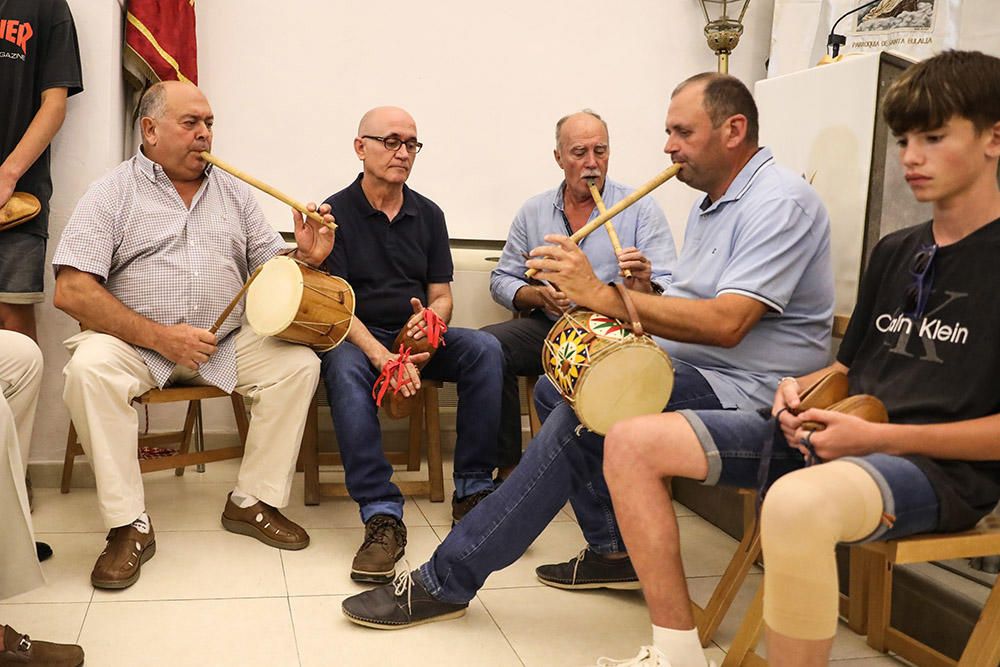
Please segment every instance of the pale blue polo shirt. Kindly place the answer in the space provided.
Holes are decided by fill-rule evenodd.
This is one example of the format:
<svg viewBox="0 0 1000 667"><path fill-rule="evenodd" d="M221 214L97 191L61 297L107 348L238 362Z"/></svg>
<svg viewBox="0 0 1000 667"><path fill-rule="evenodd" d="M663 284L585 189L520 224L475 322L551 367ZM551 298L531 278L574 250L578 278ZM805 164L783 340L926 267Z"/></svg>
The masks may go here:
<svg viewBox="0 0 1000 667"><path fill-rule="evenodd" d="M530 198L516 214L498 265L492 272L490 286L492 296L497 303L511 310L516 310L513 304L514 294L527 283L524 275L527 269L522 253L547 243L543 237L548 234L570 235L571 231L564 215L563 189L562 185ZM651 197L645 196L613 218L612 222L623 248L635 246L651 261L653 281L665 289L669 286L676 261L675 245L667 220L659 207ZM598 278L604 282L620 281L618 260L605 229L597 229L578 244L587 256ZM602 197L608 209L635 190L607 178ZM594 220L598 214L596 206L589 219Z"/></svg>
<svg viewBox="0 0 1000 667"><path fill-rule="evenodd" d="M771 405L779 377L798 376L828 365L834 295L828 215L818 195L800 176L776 164L770 149L761 148L735 178L721 199L711 203L707 196L693 207L688 220L681 254L666 296L707 300L723 294L738 294L758 300L769 310L736 347L726 348L657 339L658 343L673 357L698 367L725 408L754 409Z"/></svg>

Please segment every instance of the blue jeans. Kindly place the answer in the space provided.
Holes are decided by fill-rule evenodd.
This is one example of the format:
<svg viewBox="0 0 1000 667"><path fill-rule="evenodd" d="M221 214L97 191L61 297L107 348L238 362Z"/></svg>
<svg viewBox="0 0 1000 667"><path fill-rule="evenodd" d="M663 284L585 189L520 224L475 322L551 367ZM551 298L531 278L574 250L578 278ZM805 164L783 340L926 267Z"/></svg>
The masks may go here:
<svg viewBox="0 0 1000 667"><path fill-rule="evenodd" d="M539 382L535 395L541 417L545 416L542 429L528 446L520 463L501 486L477 505L451 532L437 549L429 562L419 568L418 577L430 594L442 601L465 604L472 599L489 575L517 560L569 500L573 507L588 543L597 552L621 551L623 545L603 473L603 437L583 430L579 436L575 433L579 423L572 409L548 382ZM688 408L712 409L722 407L707 382L694 367L675 360L675 382L672 397L665 410Z"/></svg>
<svg viewBox="0 0 1000 667"><path fill-rule="evenodd" d="M458 498L493 487L492 474L496 464L496 435L499 428L503 357L498 341L488 334L470 329L450 328L445 335L445 345L439 348L421 372L421 378L456 382L459 399L457 418L457 438L454 463L454 479ZM359 504L362 522L377 514L387 514L402 520L403 497L396 485L391 482L392 469L383 452L381 431L372 389L378 374L360 348L348 341L322 355L322 374L331 408L331 414L345 470L346 484L351 497ZM382 345L390 346L399 331L369 327L369 331Z"/></svg>
<svg viewBox="0 0 1000 667"><path fill-rule="evenodd" d="M754 411L726 410L684 410L679 413L688 421L702 445L709 463L709 470L704 483L755 489L764 439L773 439L773 453L766 483L767 488L780 477L800 469L806 464L798 449L791 448L772 420ZM935 530L938 522L939 504L931 483L918 466L904 457L875 453L857 457L851 456L837 459L860 466L871 476L880 489L885 514L892 517L892 522L882 522L876 531L861 541L888 540Z"/></svg>

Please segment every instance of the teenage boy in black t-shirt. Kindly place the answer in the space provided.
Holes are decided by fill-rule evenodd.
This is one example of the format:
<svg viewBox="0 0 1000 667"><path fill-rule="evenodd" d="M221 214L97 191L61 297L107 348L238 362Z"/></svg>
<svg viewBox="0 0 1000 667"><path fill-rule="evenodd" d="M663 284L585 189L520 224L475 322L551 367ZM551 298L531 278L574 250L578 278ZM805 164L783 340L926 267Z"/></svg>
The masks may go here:
<svg viewBox="0 0 1000 667"><path fill-rule="evenodd" d="M0 234L0 328L18 331L36 338L34 304L44 299L44 271L49 205L52 188L49 166L50 158L49 145L65 118L67 97L83 91L78 42L72 16L65 0L0 0L0 206L5 205L14 191L25 191L36 196L42 204L42 211L36 218Z"/></svg>
<svg viewBox="0 0 1000 667"><path fill-rule="evenodd" d="M906 178L917 200L934 204L934 220L886 236L873 251L845 339L833 365L800 378L784 378L779 385L772 410L781 424L779 434L765 415L736 411L688 411L619 423L606 437L604 467L619 523L653 620L653 642L627 665L706 666L695 629L679 554L677 528L662 478L676 475L732 486L755 487L763 443L774 436L767 483L776 479L763 504L761 529L765 566L764 616L770 665L826 665L837 626L838 594L835 547L839 543L893 539L918 533L964 531L990 512L1000 498L1000 361L995 336L1000 327L1000 262L1000 190L997 179L1000 156L1000 59L979 53L950 51L910 67L890 88L884 101L885 118L898 140ZM848 374L851 394L872 393L886 404L890 423L882 424L827 410L810 409L794 416L801 391L833 369ZM812 433L801 428L804 421L820 422L825 429ZM805 457L812 449L821 463L806 467Z"/></svg>

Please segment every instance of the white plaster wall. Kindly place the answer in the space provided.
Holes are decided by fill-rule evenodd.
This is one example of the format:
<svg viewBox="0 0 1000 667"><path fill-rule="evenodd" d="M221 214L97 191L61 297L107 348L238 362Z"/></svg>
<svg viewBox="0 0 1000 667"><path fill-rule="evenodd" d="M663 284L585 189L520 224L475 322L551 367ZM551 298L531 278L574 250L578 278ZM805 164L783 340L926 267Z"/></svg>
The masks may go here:
<svg viewBox="0 0 1000 667"><path fill-rule="evenodd" d="M217 114L215 153L299 199L322 198L347 184L360 169L350 146L359 116L372 105L391 103L408 107L415 114L424 148L410 183L439 202L447 213L452 238L501 239L522 200L559 182L561 175L551 156L554 122L563 114L589 105L609 121L613 146L611 177L637 186L665 168L663 121L671 88L689 75L717 67L702 34L704 18L697 0L636 0L603 6L511 0L498 6L445 0L437 3L292 0L278 10L266 0L214 0L198 3L199 79ZM55 143L50 255L76 202L89 185L122 159L123 91L121 80L121 9L115 0L69 0L79 30L86 91L70 101L68 118ZM62 400L62 368L68 356L60 343L77 329L74 322L51 307L52 275L47 275L47 302L39 307L40 339L47 365L31 457L33 463L62 460L68 419ZM774 0L753 0L746 18L744 36L731 61L731 71L749 85L764 77ZM655 192L680 244L688 209L697 194L678 182L669 182ZM205 410L207 431L235 431L227 401L209 401ZM262 194L258 197L274 226L289 229L287 208ZM153 413L152 429L166 428L177 410L159 407ZM459 271L457 280L483 281L481 273Z"/></svg>
<svg viewBox="0 0 1000 667"><path fill-rule="evenodd" d="M53 143L52 174L54 188L49 225L50 236L47 255L50 260L63 230L78 200L90 184L121 161L123 141L123 87L121 73L122 20L120 6L113 0L68 0L77 27L83 70L84 92L69 99L66 121ZM31 462L61 460L64 453L69 416L62 401L62 369L68 356L61 342L79 330L75 322L52 306L54 278L48 266L45 277L46 301L36 307L40 343L45 361L45 370L30 457Z"/></svg>
<svg viewBox="0 0 1000 667"><path fill-rule="evenodd" d="M552 157L554 123L564 114L589 106L603 115L611 127L611 178L638 186L670 164L663 152L664 120L670 90L685 77L718 66L703 37L704 16L698 0L630 0L616 4L575 4L514 0L501 3L387 1L372 3L308 0L287 1L277 13L269 0L215 0L198 4L199 81L211 101L217 118L214 151L222 158L300 199L322 199L348 184L360 170L351 145L362 112L379 104L396 104L410 109L425 147L417 159L409 184L438 202L446 212L451 238L504 239L515 211L526 198L558 183L562 176ZM731 72L750 86L765 75L774 0L752 0L745 21L744 37L731 59ZM676 181L655 192L679 241L694 192ZM261 203L273 224L290 230L288 208L262 195Z"/></svg>

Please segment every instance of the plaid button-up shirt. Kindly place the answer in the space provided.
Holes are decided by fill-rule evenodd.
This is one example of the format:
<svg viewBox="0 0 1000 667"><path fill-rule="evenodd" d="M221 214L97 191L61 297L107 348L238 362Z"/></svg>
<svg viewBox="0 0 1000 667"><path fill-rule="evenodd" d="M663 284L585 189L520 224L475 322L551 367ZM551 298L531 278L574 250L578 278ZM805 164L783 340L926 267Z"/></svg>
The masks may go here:
<svg viewBox="0 0 1000 667"><path fill-rule="evenodd" d="M79 202L64 231L52 261L56 271L64 265L99 276L110 293L135 312L162 325L186 324L208 330L241 288L250 273L285 247L279 234L269 226L248 187L222 170L210 168L189 209L161 167L140 152L91 186ZM237 384L235 337L228 335L238 328L244 311L242 303L235 308L218 332L218 349L198 371L207 382L231 393ZM136 346L160 388L164 387L176 365L155 351Z"/></svg>

